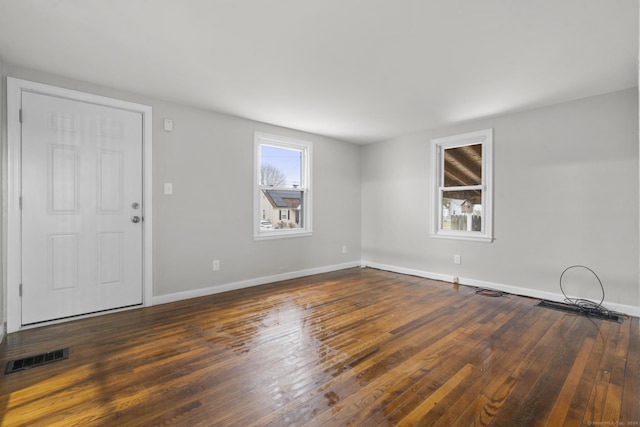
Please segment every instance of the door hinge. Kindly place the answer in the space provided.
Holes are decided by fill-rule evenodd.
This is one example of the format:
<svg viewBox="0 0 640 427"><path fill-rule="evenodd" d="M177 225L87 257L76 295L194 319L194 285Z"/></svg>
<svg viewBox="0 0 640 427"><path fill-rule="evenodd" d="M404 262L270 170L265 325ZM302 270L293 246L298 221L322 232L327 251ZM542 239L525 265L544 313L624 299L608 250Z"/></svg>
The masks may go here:
<svg viewBox="0 0 640 427"><path fill-rule="evenodd" d="M19 210L22 210L22 196L20 196L19 199Z"/></svg>
<svg viewBox="0 0 640 427"><path fill-rule="evenodd" d="M19 122L22 123L23 119L23 110L21 109L19 109Z"/></svg>
<svg viewBox="0 0 640 427"><path fill-rule="evenodd" d="M23 286L21 283L19 286L19 296L22 297L22 295L23 291L22 293Z"/></svg>

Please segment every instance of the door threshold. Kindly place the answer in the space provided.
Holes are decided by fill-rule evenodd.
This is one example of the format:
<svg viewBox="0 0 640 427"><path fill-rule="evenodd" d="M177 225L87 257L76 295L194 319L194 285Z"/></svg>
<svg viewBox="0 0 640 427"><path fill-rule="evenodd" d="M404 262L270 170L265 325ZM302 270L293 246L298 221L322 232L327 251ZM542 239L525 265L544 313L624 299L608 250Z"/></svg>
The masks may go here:
<svg viewBox="0 0 640 427"><path fill-rule="evenodd" d="M93 312L44 321L31 323L22 325L18 331L30 329L63 323L83 319L125 311L131 310L144 307L143 303L110 309L102 310Z"/></svg>

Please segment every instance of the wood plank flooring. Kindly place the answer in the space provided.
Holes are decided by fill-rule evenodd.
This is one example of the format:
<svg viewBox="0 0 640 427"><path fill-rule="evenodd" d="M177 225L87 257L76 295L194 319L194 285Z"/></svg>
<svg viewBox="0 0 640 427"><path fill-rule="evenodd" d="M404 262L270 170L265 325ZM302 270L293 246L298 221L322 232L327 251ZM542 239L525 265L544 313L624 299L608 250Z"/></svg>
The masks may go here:
<svg viewBox="0 0 640 427"><path fill-rule="evenodd" d="M263 286L28 330L8 335L0 347L2 368L9 360L69 346L70 359L2 376L0 383L0 409L2 426L148 426L152 425L255 426L348 425L363 426L466 426L470 425L523 426L640 425L640 332L638 318L625 318L622 324L573 315L535 306L538 300L510 295L494 298L478 295L472 288L371 269L351 269Z"/></svg>

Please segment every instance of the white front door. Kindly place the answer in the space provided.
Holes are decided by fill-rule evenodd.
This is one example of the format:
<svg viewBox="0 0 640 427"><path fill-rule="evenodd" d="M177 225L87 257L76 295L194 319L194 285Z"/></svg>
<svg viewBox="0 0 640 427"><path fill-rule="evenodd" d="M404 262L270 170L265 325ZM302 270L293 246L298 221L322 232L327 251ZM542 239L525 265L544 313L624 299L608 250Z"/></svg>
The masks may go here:
<svg viewBox="0 0 640 427"><path fill-rule="evenodd" d="M22 195L22 325L141 304L143 292L142 278L143 250L142 222L143 182L142 168L143 130L141 113L31 92L22 91Z"/></svg>

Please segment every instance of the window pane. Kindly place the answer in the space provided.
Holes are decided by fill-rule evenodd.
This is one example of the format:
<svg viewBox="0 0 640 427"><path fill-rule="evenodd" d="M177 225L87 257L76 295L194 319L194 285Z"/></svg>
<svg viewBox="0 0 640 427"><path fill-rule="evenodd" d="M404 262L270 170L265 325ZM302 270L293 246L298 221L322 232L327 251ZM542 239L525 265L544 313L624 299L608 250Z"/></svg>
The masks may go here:
<svg viewBox="0 0 640 427"><path fill-rule="evenodd" d="M482 231L482 213L483 215L481 190L473 190L471 191L444 191L442 202L442 218L441 229L446 230ZM466 195L473 196L468 198L464 197Z"/></svg>
<svg viewBox="0 0 640 427"><path fill-rule="evenodd" d="M261 192L261 209L263 213L263 218L260 222L260 231L267 231L273 230L303 228L304 191L294 190L275 190L263 189Z"/></svg>
<svg viewBox="0 0 640 427"><path fill-rule="evenodd" d="M480 185L482 182L482 144L475 144L473 145L444 149L444 187Z"/></svg>
<svg viewBox="0 0 640 427"><path fill-rule="evenodd" d="M297 188L304 184L302 181L302 163L303 153L299 150L276 147L265 145L261 145L260 149L261 163L261 170L260 185L265 185L279 187L286 187Z"/></svg>

